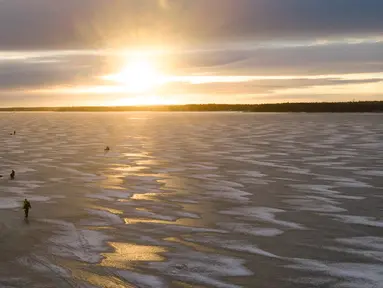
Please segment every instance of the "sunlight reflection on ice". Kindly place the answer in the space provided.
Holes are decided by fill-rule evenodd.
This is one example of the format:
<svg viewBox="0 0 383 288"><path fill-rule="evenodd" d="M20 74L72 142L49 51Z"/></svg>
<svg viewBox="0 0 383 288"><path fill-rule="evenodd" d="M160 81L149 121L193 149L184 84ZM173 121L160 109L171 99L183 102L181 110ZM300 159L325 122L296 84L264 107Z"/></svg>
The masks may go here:
<svg viewBox="0 0 383 288"><path fill-rule="evenodd" d="M124 243L110 242L109 245L113 247L115 251L112 253L105 253L101 254L105 257L102 261L100 265L103 266L125 269L129 268L133 264L130 262L140 262L144 261L149 262L155 262L162 261L166 258L160 255L168 250L162 247L150 246L139 245L128 243Z"/></svg>

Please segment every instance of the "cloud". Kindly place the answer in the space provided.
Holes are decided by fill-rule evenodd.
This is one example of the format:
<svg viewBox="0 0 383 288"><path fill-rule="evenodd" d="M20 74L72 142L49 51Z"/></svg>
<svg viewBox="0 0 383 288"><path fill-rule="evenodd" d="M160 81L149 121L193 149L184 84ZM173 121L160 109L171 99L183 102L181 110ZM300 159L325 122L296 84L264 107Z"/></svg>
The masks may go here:
<svg viewBox="0 0 383 288"><path fill-rule="evenodd" d="M147 44L166 45L193 44L204 45L215 43L227 44L236 41L249 41L339 37L377 35L383 33L383 18L380 13L383 9L383 1L379 0L304 0L192 0L133 0L119 1L97 0L13 0L0 3L0 49L52 49L143 45Z"/></svg>
<svg viewBox="0 0 383 288"><path fill-rule="evenodd" d="M169 0L158 0L158 2L161 8L166 9L170 8L170 5Z"/></svg>
<svg viewBox="0 0 383 288"><path fill-rule="evenodd" d="M183 70L188 67L198 68L201 73L208 73L212 72L220 74L237 75L273 75L296 74L324 74L378 72L383 70L383 62L381 57L383 50L383 42L376 43L345 44L310 46L271 48L259 48L244 50L233 49L229 50L210 51L195 53L190 53L179 58L176 64L177 69Z"/></svg>
<svg viewBox="0 0 383 288"><path fill-rule="evenodd" d="M322 100L383 99L383 62L381 58L383 47L383 42L379 40L374 41L367 39L350 43L346 41L301 43L297 42L282 46L272 44L247 47L235 45L225 49L218 47L206 49L177 49L169 51L155 51L152 56L159 62L160 72L171 76L172 82L158 89L157 94L166 99L173 97L190 103L207 102L224 102L229 103L266 101L291 101L298 99ZM20 52L16 51L0 52L0 106L27 105L93 105L135 96L118 87L110 87L117 84L103 80L100 76L115 73L122 68L130 52L109 50L49 50ZM82 90L80 97L73 92ZM96 94L94 87L101 87Z"/></svg>
<svg viewBox="0 0 383 288"><path fill-rule="evenodd" d="M85 56L55 57L47 57L23 59L17 60L18 57L14 55L16 59L11 61L2 61L0 56L0 90L17 90L19 91L41 87L51 87L57 85L74 85L82 83L86 83L91 84L95 83L97 77L104 67L103 60L99 57Z"/></svg>
<svg viewBox="0 0 383 288"><path fill-rule="evenodd" d="M331 75L324 78L331 78L335 74L343 75L359 73L375 73L383 72L383 62L381 58L381 51L383 51L383 43L351 44L321 46L312 46L288 48L257 48L253 50L200 51L196 52L184 51L162 54L156 56L164 69L160 71L166 74L172 75L180 81L181 77L198 76L202 79L194 78L195 82L220 82L221 88L217 87L218 90L234 91L242 88L235 85L229 89L230 82L239 82L233 76L240 78L244 76L252 78L260 76L271 76L271 80L283 82L283 76L289 80L298 80L290 76L305 78L319 78L315 75ZM43 53L36 52L0 53L0 86L2 90L16 89L21 90L30 89L41 86L46 87L60 85L103 85L100 76L115 72L122 68L126 55L107 51L52 51ZM361 79L341 79L354 81Z"/></svg>
<svg viewBox="0 0 383 288"><path fill-rule="evenodd" d="M334 78L322 79L306 79L262 80L255 80L246 82L230 83L206 83L197 85L188 83L171 83L161 88L159 94L167 95L170 94L195 94L216 95L233 96L230 98L235 99L240 95L268 95L277 94L281 91L289 91L289 89L305 89L309 94L309 89L321 87L332 87L341 86L346 87L350 85L357 85L383 83L383 73L380 78L374 79L348 80ZM327 90L324 94L328 94Z"/></svg>

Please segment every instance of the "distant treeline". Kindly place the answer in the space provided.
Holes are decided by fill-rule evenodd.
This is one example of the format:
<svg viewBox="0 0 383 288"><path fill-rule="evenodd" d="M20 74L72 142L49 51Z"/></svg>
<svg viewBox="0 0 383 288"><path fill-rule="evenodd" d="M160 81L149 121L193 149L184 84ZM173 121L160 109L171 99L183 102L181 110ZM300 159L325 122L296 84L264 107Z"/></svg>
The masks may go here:
<svg viewBox="0 0 383 288"><path fill-rule="evenodd" d="M0 108L0 111L43 111L66 112L124 112L131 111L178 112L193 112L226 111L249 112L303 112L312 113L331 112L335 113L366 112L383 112L383 101L364 101L360 102L341 102L331 103L327 102L321 103L290 103L268 104L201 104L179 105L151 106L104 106L70 107L26 107Z"/></svg>

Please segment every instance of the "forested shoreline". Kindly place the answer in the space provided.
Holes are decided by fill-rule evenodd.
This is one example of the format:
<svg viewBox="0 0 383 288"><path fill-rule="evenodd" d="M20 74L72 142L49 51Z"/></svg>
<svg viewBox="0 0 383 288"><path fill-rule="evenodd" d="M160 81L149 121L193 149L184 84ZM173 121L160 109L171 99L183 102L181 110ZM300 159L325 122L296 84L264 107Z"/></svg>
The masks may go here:
<svg viewBox="0 0 383 288"><path fill-rule="evenodd" d="M305 103L289 103L267 104L200 104L178 105L139 106L84 106L62 107L14 107L0 108L0 111L6 112L19 111L35 111L68 112L125 112L142 111L165 112L222 112L226 111L241 112L293 112L300 113L304 112L309 113L364 113L372 112L371 113L383 112L383 101L363 101L359 102L341 102Z"/></svg>

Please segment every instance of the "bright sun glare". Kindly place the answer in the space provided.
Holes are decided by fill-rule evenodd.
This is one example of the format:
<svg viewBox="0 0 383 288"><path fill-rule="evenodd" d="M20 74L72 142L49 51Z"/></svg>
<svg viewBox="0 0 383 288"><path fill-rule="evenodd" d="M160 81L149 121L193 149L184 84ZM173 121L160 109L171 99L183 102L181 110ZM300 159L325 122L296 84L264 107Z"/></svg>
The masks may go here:
<svg viewBox="0 0 383 288"><path fill-rule="evenodd" d="M154 58L150 57L144 53L135 53L126 60L118 73L103 76L100 78L116 83L112 86L108 86L105 90L109 91L113 90L121 95L126 94L126 96L114 100L111 104L116 106L135 105L170 105L179 103L174 98L169 100L169 97L161 97L156 90L158 87L169 82L171 78L161 73L158 69L157 63ZM102 91L97 88L99 92L103 93L106 91Z"/></svg>
<svg viewBox="0 0 383 288"><path fill-rule="evenodd" d="M154 63L143 57L137 56L130 60L129 60L119 73L105 76L103 78L117 83L123 86L126 91L132 93L136 93L138 94L151 92L155 88L163 83L163 77L157 70Z"/></svg>

